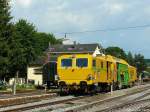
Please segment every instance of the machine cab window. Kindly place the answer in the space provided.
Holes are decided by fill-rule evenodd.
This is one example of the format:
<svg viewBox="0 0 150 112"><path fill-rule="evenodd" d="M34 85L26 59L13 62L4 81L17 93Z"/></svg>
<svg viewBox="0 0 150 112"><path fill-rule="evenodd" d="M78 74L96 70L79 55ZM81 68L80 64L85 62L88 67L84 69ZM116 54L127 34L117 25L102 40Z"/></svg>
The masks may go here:
<svg viewBox="0 0 150 112"><path fill-rule="evenodd" d="M72 67L72 59L62 59L61 62L61 66L64 67Z"/></svg>
<svg viewBox="0 0 150 112"><path fill-rule="evenodd" d="M77 59L76 60L76 66L79 67L88 67L88 59L86 58L79 58Z"/></svg>

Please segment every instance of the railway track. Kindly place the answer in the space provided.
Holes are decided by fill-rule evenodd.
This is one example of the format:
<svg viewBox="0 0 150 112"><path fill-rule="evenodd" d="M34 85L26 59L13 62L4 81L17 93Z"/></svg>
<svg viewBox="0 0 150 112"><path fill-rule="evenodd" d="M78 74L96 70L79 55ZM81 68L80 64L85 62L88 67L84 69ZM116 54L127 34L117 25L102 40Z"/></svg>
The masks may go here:
<svg viewBox="0 0 150 112"><path fill-rule="evenodd" d="M71 96L67 96L65 97L57 97L57 99L53 98L53 101L49 100L51 99L47 100L46 100L42 102L43 101L39 102L29 103L21 105L17 105L6 107L0 108L0 112L20 112L29 110L37 108L41 107L40 108L47 106L55 105L60 104L66 102L73 101L85 98L85 97L89 97L87 96L83 96L75 97Z"/></svg>
<svg viewBox="0 0 150 112"><path fill-rule="evenodd" d="M134 101L129 103L121 104L123 105L114 106L113 108L104 110L105 111L99 111L102 112L122 112L120 111L125 112L150 112L150 99L144 99L146 100Z"/></svg>
<svg viewBox="0 0 150 112"><path fill-rule="evenodd" d="M149 104L150 100L149 98L148 100L144 100L139 103L141 106L142 104L148 102L149 103L145 106L141 107L137 110L135 111L134 109L134 112L150 112L150 102ZM146 101L146 102L145 102L145 101Z"/></svg>
<svg viewBox="0 0 150 112"><path fill-rule="evenodd" d="M124 112L128 111L129 112L135 111L137 108L141 107L140 103L141 104L142 102L143 106L145 106L144 102L145 103L149 105L150 103L150 99L140 100L141 99L147 96L150 96L150 93L147 93L137 98L123 102L120 104L120 103L117 105L112 106L112 107L104 109L105 110L96 111L99 112L118 112L123 111L124 108Z"/></svg>
<svg viewBox="0 0 150 112"><path fill-rule="evenodd" d="M149 102L150 105L150 100L147 100L137 101L145 97L150 96L150 91L147 87L147 89L143 91L141 91L138 93L131 94L125 95L118 97L117 97L110 99L107 100L94 102L88 105L82 106L84 107L80 108L77 109L78 112L79 110L80 109L80 112L82 109L82 112L88 111L97 112L132 112L128 110L130 110L130 108L127 109L126 107L128 106L132 107L132 103L133 104L136 104L138 101L139 103L145 101ZM135 105L135 109L137 106ZM125 108L124 109L124 110L121 109ZM67 111L70 112L70 111L71 110Z"/></svg>
<svg viewBox="0 0 150 112"><path fill-rule="evenodd" d="M90 110L95 107L104 106L108 105L108 101L110 106L111 103L117 103L118 101L119 100L126 97L131 97L135 95L135 96L137 95L132 101L138 100L150 95L150 90L149 92L150 86L146 86L144 85L140 87L142 88L135 88L134 91L124 94L121 95L111 96L110 93L104 94L100 94L92 96L78 96L80 97L68 96L62 97L58 96L58 97L43 101L39 102L28 103L23 105L18 105L10 106L6 108L0 108L0 112L18 112L22 111L29 112L35 111L34 112L42 110L49 111L54 111L52 112L59 111L74 112L81 111L85 111ZM125 102L127 103L122 103L119 105L115 105L110 108L101 108L101 110L96 109L98 110L96 111L101 111L106 112L110 111L113 109L119 109L119 107L127 105L129 102ZM121 90L117 91L120 92L125 91L127 90ZM132 102L130 100L130 102L131 104Z"/></svg>
<svg viewBox="0 0 150 112"><path fill-rule="evenodd" d="M88 112L86 111L92 112L96 111L97 112L113 112L112 110L123 107L124 106L129 104L130 103L131 103L135 104L133 103L135 100L139 100L145 97L150 96L150 87L146 87L146 88L141 89L143 90L139 90L135 92L119 96L118 96L111 98L112 97L108 98L107 98L103 100L98 100L98 97L97 100L95 99L94 98L92 99L97 101L92 101L91 103L85 102L85 104L77 106L70 108L64 110L67 112ZM126 112L125 110L124 112Z"/></svg>

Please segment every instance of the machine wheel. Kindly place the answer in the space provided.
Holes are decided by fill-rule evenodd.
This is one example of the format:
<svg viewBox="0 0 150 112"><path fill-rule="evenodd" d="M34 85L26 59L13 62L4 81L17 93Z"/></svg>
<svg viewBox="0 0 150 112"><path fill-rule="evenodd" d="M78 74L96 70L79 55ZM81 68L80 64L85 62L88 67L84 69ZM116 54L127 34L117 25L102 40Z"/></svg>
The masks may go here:
<svg viewBox="0 0 150 112"><path fill-rule="evenodd" d="M102 88L101 87L99 84L97 87L96 85L96 92L99 93L100 93Z"/></svg>
<svg viewBox="0 0 150 112"><path fill-rule="evenodd" d="M88 87L86 83L81 83L80 86L80 94L88 94Z"/></svg>
<svg viewBox="0 0 150 112"><path fill-rule="evenodd" d="M121 82L119 82L118 87L119 90L122 89L123 86Z"/></svg>
<svg viewBox="0 0 150 112"><path fill-rule="evenodd" d="M135 82L132 82L132 85L135 86Z"/></svg>
<svg viewBox="0 0 150 112"><path fill-rule="evenodd" d="M68 95L69 92L66 86L61 86L60 89L60 93L59 91L60 96L63 96Z"/></svg>
<svg viewBox="0 0 150 112"><path fill-rule="evenodd" d="M92 95L96 94L96 86L95 85L91 85L89 86L88 87L88 94Z"/></svg>
<svg viewBox="0 0 150 112"><path fill-rule="evenodd" d="M128 87L130 88L134 85L131 83L133 82L129 83Z"/></svg>
<svg viewBox="0 0 150 112"><path fill-rule="evenodd" d="M116 90L117 90L117 83L115 83L117 82L113 83L113 91Z"/></svg>
<svg viewBox="0 0 150 112"><path fill-rule="evenodd" d="M111 90L111 85L107 85L106 92L110 92Z"/></svg>

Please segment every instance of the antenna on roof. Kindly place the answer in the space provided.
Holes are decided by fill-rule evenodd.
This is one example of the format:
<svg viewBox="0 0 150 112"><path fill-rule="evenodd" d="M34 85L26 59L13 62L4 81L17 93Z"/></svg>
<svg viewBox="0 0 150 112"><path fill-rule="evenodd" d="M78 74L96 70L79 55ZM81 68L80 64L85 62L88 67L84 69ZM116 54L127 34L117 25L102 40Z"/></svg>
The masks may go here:
<svg viewBox="0 0 150 112"><path fill-rule="evenodd" d="M67 35L65 32L65 37L66 39Z"/></svg>

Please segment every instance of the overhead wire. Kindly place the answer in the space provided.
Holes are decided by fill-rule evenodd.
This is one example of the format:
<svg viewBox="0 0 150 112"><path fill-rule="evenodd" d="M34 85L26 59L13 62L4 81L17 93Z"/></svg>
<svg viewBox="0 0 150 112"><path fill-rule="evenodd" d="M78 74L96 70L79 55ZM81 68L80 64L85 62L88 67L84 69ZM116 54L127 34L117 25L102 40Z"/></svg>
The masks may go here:
<svg viewBox="0 0 150 112"><path fill-rule="evenodd" d="M75 34L84 33L88 33L101 32L115 31L124 30L130 30L140 28L145 28L150 27L150 24L144 24L146 25L132 26L124 27L112 28L100 29L92 30L78 31L69 32L65 32L57 33L59 32L53 34L62 34L66 36L66 35L71 34Z"/></svg>

